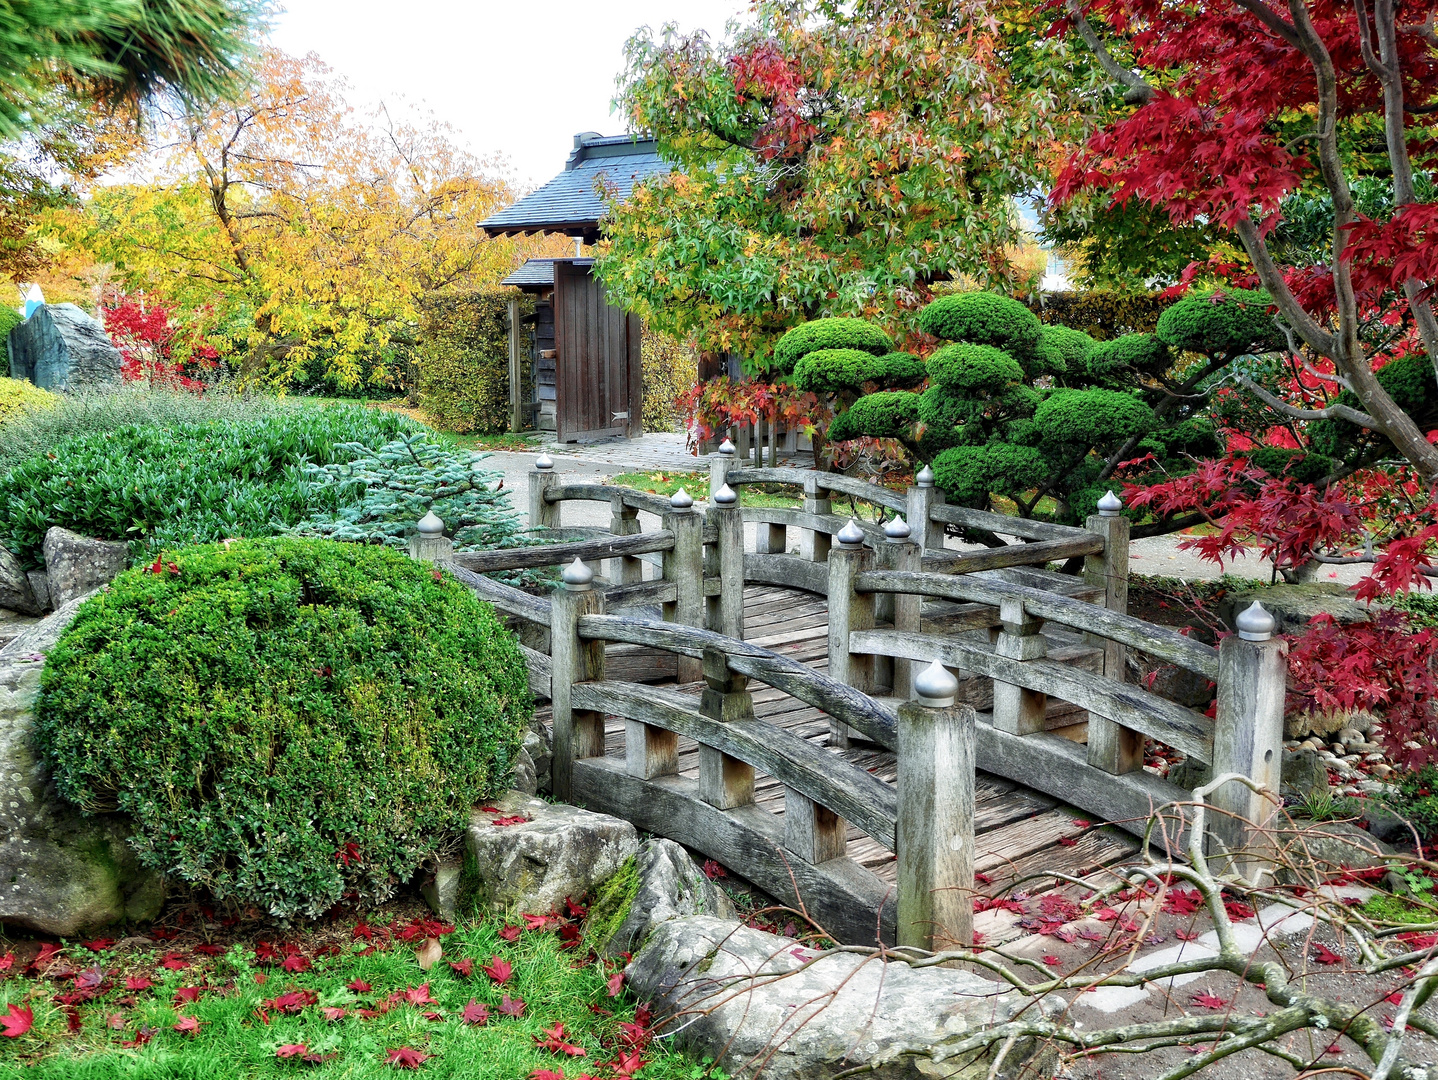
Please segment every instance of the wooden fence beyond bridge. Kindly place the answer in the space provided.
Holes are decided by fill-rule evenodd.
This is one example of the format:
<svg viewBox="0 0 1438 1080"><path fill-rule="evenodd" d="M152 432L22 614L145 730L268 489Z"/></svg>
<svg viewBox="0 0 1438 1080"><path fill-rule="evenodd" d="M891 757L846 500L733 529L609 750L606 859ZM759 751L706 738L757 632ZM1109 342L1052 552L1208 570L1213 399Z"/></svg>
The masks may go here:
<svg viewBox="0 0 1438 1080"><path fill-rule="evenodd" d="M520 631L534 694L552 703L554 794L701 851L788 903L799 903L841 940L935 947L971 940L976 770L1008 778L1141 836L1151 812L1191 794L1141 768L1146 737L1278 791L1286 660L1270 616L1255 606L1217 649L1126 614L1128 525L1111 495L1082 529L949 506L926 469L905 495L845 476L786 468L745 469L724 452L711 457L711 500L706 506L601 484L566 482L543 457L530 476L530 526L553 531L558 543L488 552L453 552L431 516L411 544L411 554L440 563L506 615ZM745 585L777 586L827 598L826 670L745 640ZM1259 857L1274 803L1232 782L1216 792L1210 848ZM1214 719L1125 681L1125 654L1132 648L1217 682ZM827 739L806 738L756 715L751 686L790 695L828 716ZM845 854L849 824L897 856L897 882L886 881ZM500 583L486 572L563 565L562 584L546 598ZM752 484L793 484L803 489L803 509L745 508L741 492ZM562 529L564 502L608 501L613 513L609 531ZM897 782L891 783L845 758L842 751L869 743L897 755ZM834 495L850 495L902 515L880 525L834 514ZM1012 544L959 552L944 546L946 526ZM783 784L782 815L756 803L756 774ZM606 718L623 720L622 754L606 754ZM681 742L697 746L697 777L680 773ZM1082 559L1079 576L1047 569ZM640 512L658 517L658 528L642 530ZM668 672L677 685L655 685Z"/></svg>

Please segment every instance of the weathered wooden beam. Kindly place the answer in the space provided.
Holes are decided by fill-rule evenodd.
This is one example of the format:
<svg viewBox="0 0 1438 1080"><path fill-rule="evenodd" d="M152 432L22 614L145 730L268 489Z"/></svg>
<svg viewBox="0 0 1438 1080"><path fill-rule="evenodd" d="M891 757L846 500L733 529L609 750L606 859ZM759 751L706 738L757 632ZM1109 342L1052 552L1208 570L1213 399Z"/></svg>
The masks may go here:
<svg viewBox="0 0 1438 1080"><path fill-rule="evenodd" d="M904 496L874 483L836 473L819 473L817 483L820 487L831 492L840 492L875 505L880 505L904 514L907 510L907 501Z"/></svg>
<svg viewBox="0 0 1438 1080"><path fill-rule="evenodd" d="M550 656L520 644L521 651L527 665L531 692L538 698L549 700L551 693L552 663Z"/></svg>
<svg viewBox="0 0 1438 1080"><path fill-rule="evenodd" d="M750 583L778 585L800 589L821 595L826 593L828 582L827 568L822 564L816 564L805 559L800 555L770 554L746 554L744 558L744 570L746 581Z"/></svg>
<svg viewBox="0 0 1438 1080"><path fill-rule="evenodd" d="M549 626L551 619L551 603L549 599L534 596L521 590L473 572L455 564L446 568L451 575L474 591L480 598L490 603L498 610L544 626Z"/></svg>
<svg viewBox="0 0 1438 1080"><path fill-rule="evenodd" d="M725 654L716 648L707 648L702 655L701 664L705 684L700 703L700 713L717 724L753 721L754 717L752 696L747 692L747 678L728 669ZM699 789L701 799L724 810L754 802L754 767L744 760L725 753L722 749L701 742L699 746Z"/></svg>
<svg viewBox="0 0 1438 1080"><path fill-rule="evenodd" d="M1075 526L1060 525L953 505L937 504L931 512L933 520L950 524L1039 541L1060 541L1079 538L1084 535L1085 530Z"/></svg>
<svg viewBox="0 0 1438 1080"><path fill-rule="evenodd" d="M943 507L945 495L942 489L935 487L930 469L926 478L921 474L921 482L908 488L906 495L906 520L910 526L914 540L926 552L943 550L945 546L945 530L940 520L935 515L935 510Z"/></svg>
<svg viewBox="0 0 1438 1080"><path fill-rule="evenodd" d="M838 528L830 530L826 523L802 528L800 550L802 558L818 563L827 561L831 543L830 532L837 532ZM817 476L811 473L803 482L803 513L813 518L826 519L831 515L831 503L824 490L818 484Z"/></svg>
<svg viewBox="0 0 1438 1080"><path fill-rule="evenodd" d="M738 642L707 630L676 625L665 621L641 620L609 615L590 615L579 618L578 630L582 638L652 646L697 659L710 647L726 654L728 668L776 688L827 713L861 731L865 738L892 749L894 743L897 717L888 706L801 663L749 643Z"/></svg>
<svg viewBox="0 0 1438 1080"><path fill-rule="evenodd" d="M522 375L521 370L521 334L519 308L519 300L516 296L508 301L508 373L510 413L510 432L517 432L523 431L523 410L521 402Z"/></svg>
<svg viewBox="0 0 1438 1080"><path fill-rule="evenodd" d="M1261 640L1245 640L1244 611L1238 620L1240 633L1224 639L1219 646L1220 666L1212 774L1239 773L1267 787L1272 799L1232 781L1212 793L1208 848L1213 859L1224 849L1231 855L1219 861L1219 873L1229 869L1250 877L1257 868L1272 871L1273 828L1282 804L1276 798L1280 789L1284 711L1287 669L1287 642L1272 635L1272 615L1262 612L1269 626Z"/></svg>
<svg viewBox="0 0 1438 1080"><path fill-rule="evenodd" d="M1206 763L1213 755L1214 722L1202 714L1165 699L1132 684L1112 682L1102 676L1046 659L1022 661L1005 657L971 642L929 637L887 630L872 630L851 635L850 650L927 661L938 660L943 665L1034 690L1112 718Z"/></svg>
<svg viewBox="0 0 1438 1080"><path fill-rule="evenodd" d="M560 479L552 470L552 463L549 468L544 469L534 468L529 475L529 530L556 529L560 527L561 519L560 503L550 501L547 497L548 493L559 485Z"/></svg>
<svg viewBox="0 0 1438 1080"><path fill-rule="evenodd" d="M813 470L790 467L768 468L743 467L731 470L728 475L728 481L731 486L763 483L780 484L790 484L801 487L809 477L813 475Z"/></svg>
<svg viewBox="0 0 1438 1080"><path fill-rule="evenodd" d="M567 564L577 557L588 564L614 558L671 550L674 543L673 534L666 530L657 530L652 532L621 536L604 535L591 540L474 552L455 552L454 564L477 573L488 573L506 570L534 568Z"/></svg>
<svg viewBox="0 0 1438 1080"><path fill-rule="evenodd" d="M715 721L699 712L694 697L668 688L606 681L581 684L575 688L573 701L584 707L660 727L717 749L777 779L822 806L831 808L892 852L895 842L896 788L841 757L763 719Z"/></svg>
<svg viewBox="0 0 1438 1080"><path fill-rule="evenodd" d="M863 591L904 592L997 606L1006 598L1021 598L1026 611L1042 619L1142 649L1149 654L1216 680L1218 675L1218 650L1165 627L1156 626L1119 611L1108 610L1083 600L1002 580L989 575L954 575L937 573L903 574L893 571L873 571L860 575L855 586Z"/></svg>
<svg viewBox="0 0 1438 1080"><path fill-rule="evenodd" d="M606 591L607 606L611 608L639 605L655 605L674 602L677 598L677 588L674 583L661 580L654 580L628 585L613 586Z"/></svg>
<svg viewBox="0 0 1438 1080"><path fill-rule="evenodd" d="M638 511L625 503L622 499L614 498L611 502L611 533L617 536L639 535L642 531L638 518ZM609 580L616 585L625 585L641 582L643 578L643 563L637 556L624 555L610 561Z"/></svg>
<svg viewBox="0 0 1438 1080"><path fill-rule="evenodd" d="M609 502L618 498L627 506L662 516L670 511L671 505L668 498L629 488L613 485L582 483L556 484L546 489L545 498L551 504L567 501L592 501Z"/></svg>
<svg viewBox="0 0 1438 1080"><path fill-rule="evenodd" d="M1070 558L1084 556L1103 550L1103 538L1082 532L1076 537L1011 545L1000 548L963 551L947 550L925 552L924 567L954 574L962 574L1011 566L1028 565L1042 566L1050 562L1062 562Z"/></svg>
<svg viewBox="0 0 1438 1080"><path fill-rule="evenodd" d="M922 611L924 599L921 595L908 593L881 593L874 597L876 623L888 623L893 629L916 633L922 632ZM877 688L887 687L891 695L902 700L911 697L912 663L901 658L875 657L874 680ZM909 539L889 539L876 550L876 564L885 569L897 571L917 571L921 564L922 550L918 544Z"/></svg>
<svg viewBox="0 0 1438 1080"><path fill-rule="evenodd" d="M993 723L996 728L1017 735L1025 735L1045 730L1048 702L1046 693L1022 685L996 679L993 683ZM1042 622L1026 613L1022 602L1014 598L1005 598L1000 605L1001 628L994 646L994 654L1017 662L1026 663L1046 656L1047 644L1041 632Z"/></svg>
<svg viewBox="0 0 1438 1080"><path fill-rule="evenodd" d="M1104 552L1087 556L1084 565L1084 579L1105 592L1101 605L1108 612L1127 615L1129 522L1116 512L1101 512L1087 518L1087 530L1105 538ZM1091 764L1108 773L1126 773L1140 770L1144 762L1144 741L1141 734L1101 714L1091 712L1088 731L1088 756ZM1126 680L1126 649L1124 643L1099 634L1087 634L1089 642L1104 650L1102 672L1106 678L1120 682Z"/></svg>
<svg viewBox="0 0 1438 1080"><path fill-rule="evenodd" d="M604 678L604 646L602 642L581 639L577 630L578 619L583 615L600 614L604 611L604 593L592 588L576 589L562 585L551 594L551 692L553 752L552 779L554 796L569 800L573 761L581 758L602 756L605 752L604 713L574 707L572 697L574 684Z"/></svg>
<svg viewBox="0 0 1438 1080"><path fill-rule="evenodd" d="M901 706L898 713L897 854L898 884L897 943L929 950L973 944L975 769L975 712L969 705L932 706L914 700Z"/></svg>
<svg viewBox="0 0 1438 1080"><path fill-rule="evenodd" d="M875 553L859 543L849 544L841 542L830 549L828 560L828 675L836 681L848 685L867 695L873 692L873 656L852 652L849 644L852 633L874 629L875 622L873 593L855 592L854 583L856 576L873 566ZM860 734L831 716L829 744L841 748L849 747L851 734Z"/></svg>
<svg viewBox="0 0 1438 1080"><path fill-rule="evenodd" d="M706 595L708 628L742 640L744 633L744 524L740 507L737 503L726 506L716 504L706 511L706 524L716 529L718 542L707 547L705 556L706 576L719 579L713 596Z"/></svg>
<svg viewBox="0 0 1438 1080"><path fill-rule="evenodd" d="M597 811L623 817L640 829L672 839L734 869L782 903L803 907L841 943L874 945L877 939L893 943L895 908L892 886L847 857L816 864L808 863L785 851L782 819L753 804L724 812L700 799L697 782L674 775L645 781L626 775L622 761L595 757L574 763L573 801Z"/></svg>
<svg viewBox="0 0 1438 1080"><path fill-rule="evenodd" d="M664 528L673 535L673 544L663 555L663 576L665 581L675 586L675 600L664 604L662 610L666 621L689 627L703 627L705 619L703 547L704 543L704 517L692 509L672 508L663 517ZM700 677L700 665L682 656L678 663L678 682L683 683L695 681Z"/></svg>
<svg viewBox="0 0 1438 1080"><path fill-rule="evenodd" d="M818 864L846 855L847 829L845 821L832 811L815 802L797 790L786 786L784 794L785 808L783 820L785 834L784 847L807 863Z"/></svg>

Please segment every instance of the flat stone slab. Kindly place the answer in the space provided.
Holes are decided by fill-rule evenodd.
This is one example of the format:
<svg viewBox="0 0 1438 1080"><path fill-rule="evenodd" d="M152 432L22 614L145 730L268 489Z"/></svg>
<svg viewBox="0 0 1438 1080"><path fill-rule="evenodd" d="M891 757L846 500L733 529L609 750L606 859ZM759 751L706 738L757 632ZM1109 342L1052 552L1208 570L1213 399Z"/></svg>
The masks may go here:
<svg viewBox="0 0 1438 1080"><path fill-rule="evenodd" d="M476 869L475 899L488 910L544 913L561 908L567 897L577 900L618 871L639 849L638 834L630 822L563 804L553 804L518 791L511 791L503 798L475 812L465 840Z"/></svg>
<svg viewBox="0 0 1438 1080"><path fill-rule="evenodd" d="M730 1074L773 1080L825 1080L849 1068L869 1067L864 1075L882 1078L950 1077L983 1080L991 1075L989 1055L945 1056L944 1048L985 1027L1007 1022L1023 1007L1023 999L994 982L966 971L936 967L922 969L852 953L818 953L796 941L708 915L660 922L625 972L627 982L640 999L651 999L679 1045L716 1059ZM1013 1046L995 1077L1035 1075L1034 1047Z"/></svg>

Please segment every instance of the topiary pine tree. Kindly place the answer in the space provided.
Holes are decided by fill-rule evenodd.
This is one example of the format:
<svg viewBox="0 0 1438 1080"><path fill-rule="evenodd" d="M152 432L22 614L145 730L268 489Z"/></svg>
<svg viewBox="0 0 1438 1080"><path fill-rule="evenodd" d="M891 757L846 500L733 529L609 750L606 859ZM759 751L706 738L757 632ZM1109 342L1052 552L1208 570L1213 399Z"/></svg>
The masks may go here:
<svg viewBox="0 0 1438 1080"><path fill-rule="evenodd" d="M919 327L945 342L924 363L928 386L918 389L912 363L842 350L808 352L795 364L794 378L810 389L848 395L861 382L867 390L835 418L826 435L831 443L866 436L900 439L917 460L932 463L938 483L954 503L988 509L996 497L1013 500L1021 514L1077 523L1093 511L1119 462L1151 455L1159 468L1182 472L1191 467L1188 456L1219 450L1204 410L1224 368L1239 356L1275 350L1282 343L1264 294L1232 291L1192 295L1167 309L1154 334L1129 334L1103 343L1067 326L1044 326L1023 303L993 293L954 293L930 303L920 314ZM831 333L821 327L796 340L796 348ZM802 329L787 334L779 349Z"/></svg>

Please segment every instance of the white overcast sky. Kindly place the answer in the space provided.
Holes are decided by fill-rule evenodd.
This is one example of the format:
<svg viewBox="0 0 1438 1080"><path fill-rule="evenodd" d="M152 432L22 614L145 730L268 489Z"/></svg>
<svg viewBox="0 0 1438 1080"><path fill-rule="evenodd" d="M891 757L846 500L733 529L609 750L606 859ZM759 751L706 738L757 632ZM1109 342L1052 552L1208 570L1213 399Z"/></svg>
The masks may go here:
<svg viewBox="0 0 1438 1080"><path fill-rule="evenodd" d="M522 184L540 184L561 170L575 133L588 130L617 135L627 130L622 119L609 113L615 78L623 64L623 44L636 28L677 22L683 30L704 29L714 38L722 37L726 21L747 11L746 0L409 0L286 0L286 9L273 17L271 38L279 48L299 56L312 51L352 84L354 105L402 97L413 104L421 104L452 125L477 155L505 154Z"/></svg>

